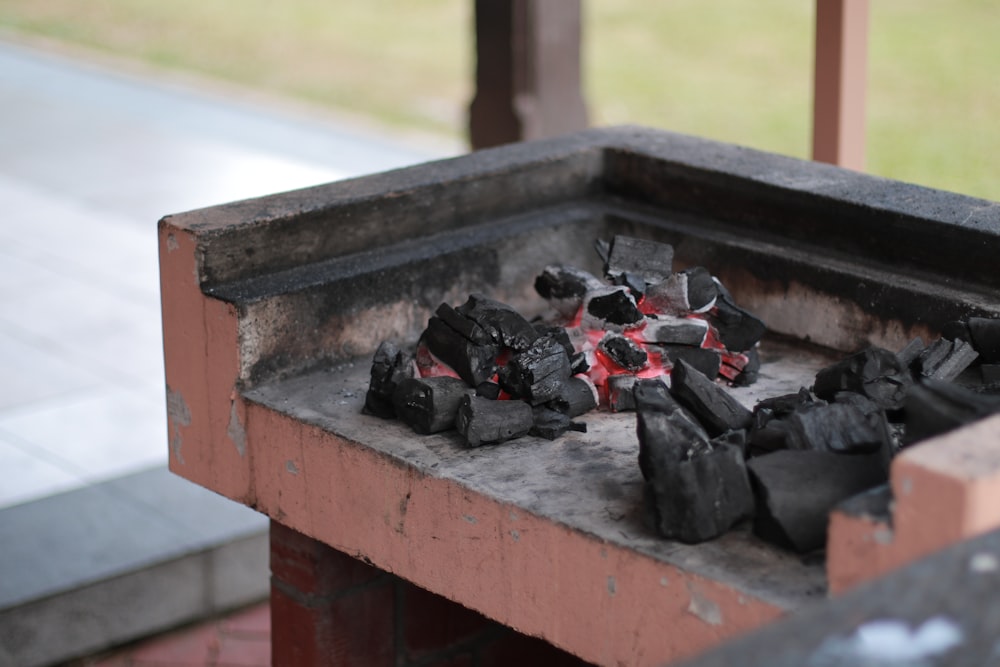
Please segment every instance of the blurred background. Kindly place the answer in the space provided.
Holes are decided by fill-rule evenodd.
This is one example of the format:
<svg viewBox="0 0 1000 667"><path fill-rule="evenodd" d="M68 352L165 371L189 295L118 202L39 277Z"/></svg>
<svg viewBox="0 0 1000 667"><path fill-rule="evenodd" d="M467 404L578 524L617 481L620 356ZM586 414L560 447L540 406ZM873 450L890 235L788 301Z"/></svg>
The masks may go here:
<svg viewBox="0 0 1000 667"><path fill-rule="evenodd" d="M449 0L338 2L327 0L264 1L136 0L5 0L0 3L0 26L15 36L35 38L173 72L192 73L358 117L399 131L428 133L461 141L473 82L472 3ZM593 125L637 123L723 140L800 157L808 157L810 124L814 3L801 0L761 0L750 7L736 0L651 2L636 0L592 0L584 3L584 85ZM1000 198L1000 128L994 120L1000 101L996 70L1000 57L1000 4L986 0L878 0L871 3L867 170L875 174L994 199Z"/></svg>

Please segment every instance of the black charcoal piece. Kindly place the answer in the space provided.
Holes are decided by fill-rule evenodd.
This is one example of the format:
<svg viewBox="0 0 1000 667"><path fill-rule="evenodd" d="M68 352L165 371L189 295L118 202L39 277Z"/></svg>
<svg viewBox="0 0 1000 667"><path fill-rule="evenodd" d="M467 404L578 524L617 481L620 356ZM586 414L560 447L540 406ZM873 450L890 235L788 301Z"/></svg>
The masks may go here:
<svg viewBox="0 0 1000 667"><path fill-rule="evenodd" d="M499 346L493 343L479 345L466 338L435 315L429 319L428 326L422 334L421 341L429 351L450 367L469 385L474 387L492 378L496 371L496 358L499 352Z"/></svg>
<svg viewBox="0 0 1000 667"><path fill-rule="evenodd" d="M589 379L573 376L561 383L558 394L548 402L548 407L565 414L571 418L581 415L597 407L597 394L596 389Z"/></svg>
<svg viewBox="0 0 1000 667"><path fill-rule="evenodd" d="M637 380L636 376L631 374L617 374L615 375L610 375L607 379L608 400L610 409L614 412L623 412L637 409L633 393Z"/></svg>
<svg viewBox="0 0 1000 667"><path fill-rule="evenodd" d="M491 345L495 343L489 333L473 320L463 315L446 303L442 303L435 312L435 316L466 339L478 345Z"/></svg>
<svg viewBox="0 0 1000 667"><path fill-rule="evenodd" d="M674 273L661 282L647 286L645 294L645 303L658 313L673 315L684 315L690 313L692 309L688 300L687 277L684 273Z"/></svg>
<svg viewBox="0 0 1000 667"><path fill-rule="evenodd" d="M730 446L738 448L741 452L745 452L748 442L748 431L742 429L728 431L711 439L710 443L713 448L721 446Z"/></svg>
<svg viewBox="0 0 1000 667"><path fill-rule="evenodd" d="M641 299L645 293L647 286L647 284L643 277L637 274L627 272L621 277L619 283L628 288L628 289L633 296L637 300Z"/></svg>
<svg viewBox="0 0 1000 667"><path fill-rule="evenodd" d="M573 375L585 374L590 368L589 362L587 360L587 354L581 351L571 355L570 360L571 371Z"/></svg>
<svg viewBox="0 0 1000 667"><path fill-rule="evenodd" d="M747 357L747 363L736 377L732 381L733 386L748 386L755 383L758 379L761 364L759 354L756 347L752 347L742 353Z"/></svg>
<svg viewBox="0 0 1000 667"><path fill-rule="evenodd" d="M620 284L625 274L636 274L647 284L659 283L672 273L673 247L667 244L620 235L616 235L610 244L605 264L605 273L609 279Z"/></svg>
<svg viewBox="0 0 1000 667"><path fill-rule="evenodd" d="M363 409L364 413L387 419L395 417L395 410L392 403L392 397L398 383L415 375L415 367L411 356L399 350L396 345L388 341L382 341L373 356L370 384L367 392Z"/></svg>
<svg viewBox="0 0 1000 667"><path fill-rule="evenodd" d="M709 378L715 378L718 374L721 363L721 357L719 353L712 349L682 345L664 345L661 347L672 364L681 359Z"/></svg>
<svg viewBox="0 0 1000 667"><path fill-rule="evenodd" d="M913 384L908 370L902 366L896 354L882 348L870 347L821 370L817 373L812 391L820 398L831 401L839 391L852 391L863 394L872 400L880 407L887 410L894 410L901 407L908 388Z"/></svg>
<svg viewBox="0 0 1000 667"><path fill-rule="evenodd" d="M786 436L786 448L800 450L810 449L845 454L867 454L890 449L891 443L883 411L872 403L872 410L867 412L855 403L808 404L784 419L789 426Z"/></svg>
<svg viewBox="0 0 1000 667"><path fill-rule="evenodd" d="M607 328L606 324L613 325L612 328L621 328L636 324L643 321L644 315L638 308L633 297L627 292L626 288L621 287L601 290L586 300L586 313L592 319L597 321L597 328Z"/></svg>
<svg viewBox="0 0 1000 667"><path fill-rule="evenodd" d="M487 332L495 343L518 351L527 349L539 336L531 324L519 313L507 304L473 293L465 303L454 310L474 321Z"/></svg>
<svg viewBox="0 0 1000 667"><path fill-rule="evenodd" d="M748 428L752 421L751 412L730 395L726 390L682 360L672 368L670 393L696 416L710 434L714 436L730 430Z"/></svg>
<svg viewBox="0 0 1000 667"><path fill-rule="evenodd" d="M878 454L870 455L848 456L819 451L799 451L783 450L748 460L747 464L756 500L756 515L754 521L754 533L762 539L800 553L813 551L825 545L830 511L841 501L885 482L886 476Z"/></svg>
<svg viewBox="0 0 1000 667"><path fill-rule="evenodd" d="M528 434L534 423L534 418L531 406L521 400L493 400L468 395L463 398L456 415L455 426L458 432L463 436L465 444L469 447L478 447L482 445L499 443Z"/></svg>
<svg viewBox="0 0 1000 667"><path fill-rule="evenodd" d="M567 355L571 358L576 354L572 341L565 327L555 325L551 325L535 322L533 326L540 337L548 336L553 338L561 344L566 351Z"/></svg>
<svg viewBox="0 0 1000 667"><path fill-rule="evenodd" d="M896 353L901 365L908 368L911 367L914 362L926 349L922 339L919 337L915 337L902 349Z"/></svg>
<svg viewBox="0 0 1000 667"><path fill-rule="evenodd" d="M570 360L564 347L553 337L548 336L539 338L527 349L511 357L507 364L499 371L499 381L502 388L512 396L528 401L533 405L539 405L555 398L559 395L561 384L571 377Z"/></svg>
<svg viewBox="0 0 1000 667"><path fill-rule="evenodd" d="M579 422L573 422L568 415L543 406L533 407L534 423L528 434L550 440L554 440L570 430L581 432L586 432L586 424Z"/></svg>
<svg viewBox="0 0 1000 667"><path fill-rule="evenodd" d="M743 352L752 348L757 344L766 331L766 326L760 319L735 304L730 294L722 285L717 283L719 292L714 309L711 311L709 319L718 332L719 339L726 349L735 352Z"/></svg>
<svg viewBox="0 0 1000 667"><path fill-rule="evenodd" d="M680 272L686 277L687 299L689 309L694 312L704 312L714 306L719 293L717 283L708 270L703 267L693 267Z"/></svg>
<svg viewBox="0 0 1000 667"><path fill-rule="evenodd" d="M551 265L546 267L541 274L537 276L534 284L536 291L552 305L558 312L567 317L573 317L579 309L587 292L604 287L604 283L596 277L589 273L571 266L561 265Z"/></svg>
<svg viewBox="0 0 1000 667"><path fill-rule="evenodd" d="M797 393L782 395L766 398L758 402L753 409L754 428L764 427L771 419L787 417L802 406L815 403L813 396L806 388L802 387Z"/></svg>
<svg viewBox="0 0 1000 667"><path fill-rule="evenodd" d="M646 324L638 334L639 338L647 343L656 344L683 345L698 347L702 345L708 332L708 322L699 318L690 318L667 315L661 315L654 319L647 319Z"/></svg>
<svg viewBox="0 0 1000 667"><path fill-rule="evenodd" d="M664 537L688 543L703 542L722 534L740 520L753 514L753 499L742 454L737 446L722 445L712 448L703 432L675 403L673 412L660 412L659 407L671 407L669 397L641 381L637 385L636 392L639 408L637 430L640 445L639 462L644 479L644 513L648 522Z"/></svg>
<svg viewBox="0 0 1000 667"><path fill-rule="evenodd" d="M460 402L472 391L463 381L457 378L443 376L439 377L415 378L404 380L397 385L393 397L393 404L398 418L417 432L423 434L437 433L454 427L456 415Z"/></svg>
<svg viewBox="0 0 1000 667"><path fill-rule="evenodd" d="M978 358L979 354L974 350L971 344L961 340L950 341L945 339L940 339L927 348L927 360L922 353L917 362L920 366L920 373L926 377L948 382L953 381Z"/></svg>
<svg viewBox="0 0 1000 667"><path fill-rule="evenodd" d="M967 323L972 344L984 363L1000 363L1000 319L993 319L977 317L969 318Z"/></svg>
<svg viewBox="0 0 1000 667"><path fill-rule="evenodd" d="M646 365L648 358L647 353L632 340L620 334L614 333L607 333L598 344L598 349L602 352L616 364L627 371L638 371Z"/></svg>
<svg viewBox="0 0 1000 667"><path fill-rule="evenodd" d="M905 426L904 444L908 445L962 426L983 417L1000 411L1000 396L978 393L955 384L929 379L925 379L911 388L907 394L903 411Z"/></svg>
<svg viewBox="0 0 1000 667"><path fill-rule="evenodd" d="M486 381L476 386L475 391L476 395L485 398L492 400L498 400L501 391L501 387L498 383Z"/></svg>

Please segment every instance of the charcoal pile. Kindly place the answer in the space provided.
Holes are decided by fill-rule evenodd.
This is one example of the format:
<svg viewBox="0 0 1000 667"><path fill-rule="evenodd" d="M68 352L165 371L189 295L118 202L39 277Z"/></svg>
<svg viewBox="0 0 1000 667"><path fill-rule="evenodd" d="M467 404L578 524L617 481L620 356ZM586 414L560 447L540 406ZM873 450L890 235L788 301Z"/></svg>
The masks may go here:
<svg viewBox="0 0 1000 667"><path fill-rule="evenodd" d="M718 536L746 517L753 516L753 532L763 539L803 554L824 547L829 511L842 500L887 481L890 460L901 448L1000 410L1000 390L995 373L1000 357L1000 321L975 318L946 326L944 337L928 345L917 338L897 353L872 346L818 371L811 390L765 399L749 411L731 398L723 387L682 362L674 368L669 389L658 381L639 381L633 392L638 415L639 465L645 480L644 516L664 537L692 543Z"/></svg>
<svg viewBox="0 0 1000 667"><path fill-rule="evenodd" d="M586 430L575 418L601 404L615 411L635 409L634 388L637 378L667 378L675 371L739 384L753 383L759 370L756 346L766 328L758 318L737 306L724 286L702 267L673 271L673 248L668 244L620 236L596 246L604 265L604 279L567 265L550 265L536 278L535 289L551 306L550 316L530 321L504 303L474 293L461 306L439 305L411 354L388 340L380 345L374 357L364 412L380 417L401 419L421 435L455 429L468 447L499 443L528 434L553 440L569 430Z"/></svg>

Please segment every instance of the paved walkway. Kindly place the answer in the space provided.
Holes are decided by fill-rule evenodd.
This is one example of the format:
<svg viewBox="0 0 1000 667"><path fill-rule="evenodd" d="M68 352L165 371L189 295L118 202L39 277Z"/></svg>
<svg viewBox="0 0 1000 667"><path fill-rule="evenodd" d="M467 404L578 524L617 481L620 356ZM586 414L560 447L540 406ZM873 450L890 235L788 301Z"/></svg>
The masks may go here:
<svg viewBox="0 0 1000 667"><path fill-rule="evenodd" d="M173 85L161 85L0 42L0 290L0 508L166 463L167 454L155 226L162 215L424 161L448 151L419 150L310 117L271 113Z"/></svg>

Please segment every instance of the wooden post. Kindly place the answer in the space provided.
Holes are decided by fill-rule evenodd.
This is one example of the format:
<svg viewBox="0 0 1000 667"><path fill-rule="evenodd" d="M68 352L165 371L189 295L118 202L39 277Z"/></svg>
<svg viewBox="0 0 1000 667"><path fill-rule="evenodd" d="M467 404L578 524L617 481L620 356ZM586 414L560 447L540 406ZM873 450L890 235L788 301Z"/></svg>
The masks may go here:
<svg viewBox="0 0 1000 667"><path fill-rule="evenodd" d="M863 171L865 160L865 103L866 93L869 9L869 0L816 0L816 30L815 53L813 128L813 159Z"/></svg>
<svg viewBox="0 0 1000 667"><path fill-rule="evenodd" d="M475 96L470 106L469 130L472 149L478 149L523 140L552 136L587 128L587 113L581 90L581 0L476 0L475 9L477 65Z"/></svg>

